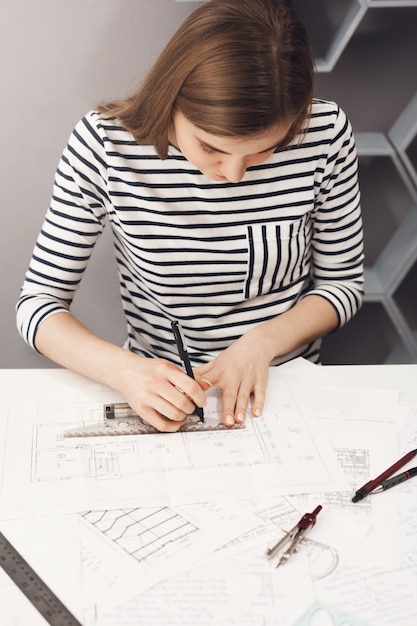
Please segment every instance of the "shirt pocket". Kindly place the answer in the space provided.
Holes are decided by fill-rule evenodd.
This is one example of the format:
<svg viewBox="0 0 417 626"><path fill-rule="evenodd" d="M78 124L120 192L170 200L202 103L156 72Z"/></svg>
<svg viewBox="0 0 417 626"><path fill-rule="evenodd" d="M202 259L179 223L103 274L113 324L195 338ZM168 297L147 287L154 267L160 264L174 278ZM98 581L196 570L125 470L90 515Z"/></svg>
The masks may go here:
<svg viewBox="0 0 417 626"><path fill-rule="evenodd" d="M310 238L307 231L308 219L308 214L293 222L266 223L247 226L248 265L245 283L245 298L249 299L272 291L281 289L296 282L308 272L310 252Z"/></svg>

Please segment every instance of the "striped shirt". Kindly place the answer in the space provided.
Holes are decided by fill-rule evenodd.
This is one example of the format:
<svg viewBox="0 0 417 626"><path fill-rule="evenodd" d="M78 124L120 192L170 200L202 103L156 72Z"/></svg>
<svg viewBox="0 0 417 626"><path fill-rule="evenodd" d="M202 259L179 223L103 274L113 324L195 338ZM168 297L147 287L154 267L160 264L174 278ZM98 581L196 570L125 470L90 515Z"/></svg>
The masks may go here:
<svg viewBox="0 0 417 626"><path fill-rule="evenodd" d="M319 294L333 305L343 326L360 308L363 289L363 242L355 144L350 123L342 110L334 103L315 99L306 135L286 149L278 149L261 165L249 167L241 182L234 184L224 181L211 181L171 146L166 160L160 160L152 146L139 145L119 121L92 110L75 127L57 168L52 200L36 244L17 307L17 324L22 337L34 348L37 328L48 315L69 310L93 249L106 224L111 227L120 283L120 291L127 324L127 348L144 356L165 358L178 363L170 322L176 318L182 325L193 365L209 361L249 329L286 311L307 294ZM275 361L278 363L300 355L315 362L319 361L319 339Z"/></svg>

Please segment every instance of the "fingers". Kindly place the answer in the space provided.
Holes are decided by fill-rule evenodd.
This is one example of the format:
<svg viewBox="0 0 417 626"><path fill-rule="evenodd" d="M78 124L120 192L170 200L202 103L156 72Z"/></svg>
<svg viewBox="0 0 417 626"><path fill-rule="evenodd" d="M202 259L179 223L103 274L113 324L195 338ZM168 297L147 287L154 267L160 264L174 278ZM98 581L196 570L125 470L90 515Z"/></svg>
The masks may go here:
<svg viewBox="0 0 417 626"><path fill-rule="evenodd" d="M185 416L182 420L172 420L167 418L156 411L152 409L150 409L146 416L142 418L159 431L169 433L177 432L186 420Z"/></svg>
<svg viewBox="0 0 417 626"><path fill-rule="evenodd" d="M252 404L251 415L256 418L261 416L264 407L266 395L265 391L266 387L264 386L259 386L255 391Z"/></svg>
<svg viewBox="0 0 417 626"><path fill-rule="evenodd" d="M189 396L186 392L177 385L168 384L163 385L163 389L154 402L154 410L146 415L146 419L159 430L167 432L175 432L184 423L187 416L194 413L197 405ZM206 403L204 394L204 399L203 406Z"/></svg>
<svg viewBox="0 0 417 626"><path fill-rule="evenodd" d="M263 410L265 399L265 393L262 385L256 385L253 391L250 391L250 387L245 388L242 384L239 389L225 388L223 392L223 400L222 419L224 424L231 427L235 424L242 424L247 416L249 405L251 405L251 415L254 417L259 417Z"/></svg>
<svg viewBox="0 0 417 626"><path fill-rule="evenodd" d="M167 385L163 394L158 396L153 399L153 406L144 406L139 413L142 418L161 432L175 432L184 424L187 416L192 414L195 410L195 404L181 389L172 385Z"/></svg>
<svg viewBox="0 0 417 626"><path fill-rule="evenodd" d="M204 381L203 386L199 382L187 375L173 365L174 369L171 371L169 381L170 387L166 392L165 397L175 404L177 406L183 408L187 406L186 410L187 410L189 414L195 410L195 407L204 407L206 404L206 397L204 391L211 386L208 381ZM178 395L178 393L182 395L182 399ZM191 403L192 407L190 410L190 404Z"/></svg>
<svg viewBox="0 0 417 626"><path fill-rule="evenodd" d="M183 389L175 385L169 384L164 385L164 390L160 395L161 397L159 411L168 418L174 420L179 420L184 419L184 415L192 414L195 410L196 405L187 393Z"/></svg>
<svg viewBox="0 0 417 626"><path fill-rule="evenodd" d="M206 385L216 385L222 388L222 421L227 426L244 423L250 406L250 414L254 417L260 417L265 401L265 394L268 377L268 363L264 368L240 367L236 368L234 363L229 362L225 365L219 366L218 359L214 359L211 363L197 367L196 372L199 378L199 383L206 391Z"/></svg>
<svg viewBox="0 0 417 626"><path fill-rule="evenodd" d="M201 378L197 381L203 390L206 391L212 387L213 386L211 382L208 380L204 378Z"/></svg>
<svg viewBox="0 0 417 626"><path fill-rule="evenodd" d="M181 427L187 416L195 412L195 407L203 407L207 404L205 392L213 385L221 387L223 392L222 407L222 422L227 426L244 423L249 407L252 417L259 417L263 409L268 376L268 364L264 367L249 365L235 367L236 361L232 362L229 358L224 363L215 359L210 363L195 369L196 379L191 378L175 365L166 361L154 361L151 368L142 376L141 395L136 388L136 407L131 403L142 417L156 428L164 432L175 432Z"/></svg>
<svg viewBox="0 0 417 626"><path fill-rule="evenodd" d="M249 395L243 392L239 394L238 390L228 388L223 391L223 398L222 419L224 424L228 426L232 426L236 423L242 424L245 419L249 402Z"/></svg>
<svg viewBox="0 0 417 626"><path fill-rule="evenodd" d="M187 416L194 413L196 406L203 407L206 403L206 397L203 389L198 382L187 375L179 368L170 362L156 359L148 362L147 367L140 372L134 373L126 383L126 388L122 391L132 407L147 422L159 430L165 432L176 432L184 422Z"/></svg>

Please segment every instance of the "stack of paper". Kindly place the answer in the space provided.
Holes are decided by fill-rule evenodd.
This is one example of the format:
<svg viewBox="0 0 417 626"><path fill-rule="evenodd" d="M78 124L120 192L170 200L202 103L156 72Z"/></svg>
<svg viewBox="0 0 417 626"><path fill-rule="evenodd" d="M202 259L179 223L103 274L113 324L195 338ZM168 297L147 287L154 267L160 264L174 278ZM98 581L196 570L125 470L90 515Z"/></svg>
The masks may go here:
<svg viewBox="0 0 417 626"><path fill-rule="evenodd" d="M65 439L64 430L99 421L103 404L123 400L116 392L64 370L5 371L0 384L6 413L0 423L1 474L0 479L0 528L85 626L212 626L283 626L319 624L320 614L369 626L390 624L387 611L376 611L358 582L369 580L371 563L379 603L393 576L403 609L395 626L407 626L417 606L413 592L417 567L417 546L414 566L405 570L400 548L399 489L352 504L353 492L399 456L398 432L407 422L409 439L417 433L395 390L355 389L327 374L326 369L299 359L272 370L265 409L260 419L248 418L245 430ZM320 504L324 507L301 550L279 569L264 551L294 526L304 513ZM26 624L33 607L15 592L6 576L0 576L0 604L8 610L6 625ZM218 393L214 389L206 413L220 413Z"/></svg>

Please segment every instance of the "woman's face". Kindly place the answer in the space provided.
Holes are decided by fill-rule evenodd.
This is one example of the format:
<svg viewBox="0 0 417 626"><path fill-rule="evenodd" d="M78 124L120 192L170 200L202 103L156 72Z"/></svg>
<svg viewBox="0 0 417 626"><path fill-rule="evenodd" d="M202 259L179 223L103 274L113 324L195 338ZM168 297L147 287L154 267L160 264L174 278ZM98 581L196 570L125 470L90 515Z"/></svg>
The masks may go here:
<svg viewBox="0 0 417 626"><path fill-rule="evenodd" d="M281 123L274 125L265 132L245 137L228 137L210 134L200 129L189 121L183 114L177 111L174 115L172 131L169 138L172 144L178 148L187 159L191 163L210 179L216 181L227 181L235 184L242 179L248 167L259 164L267 160L277 147L284 139L288 132L290 124L286 125Z"/></svg>

